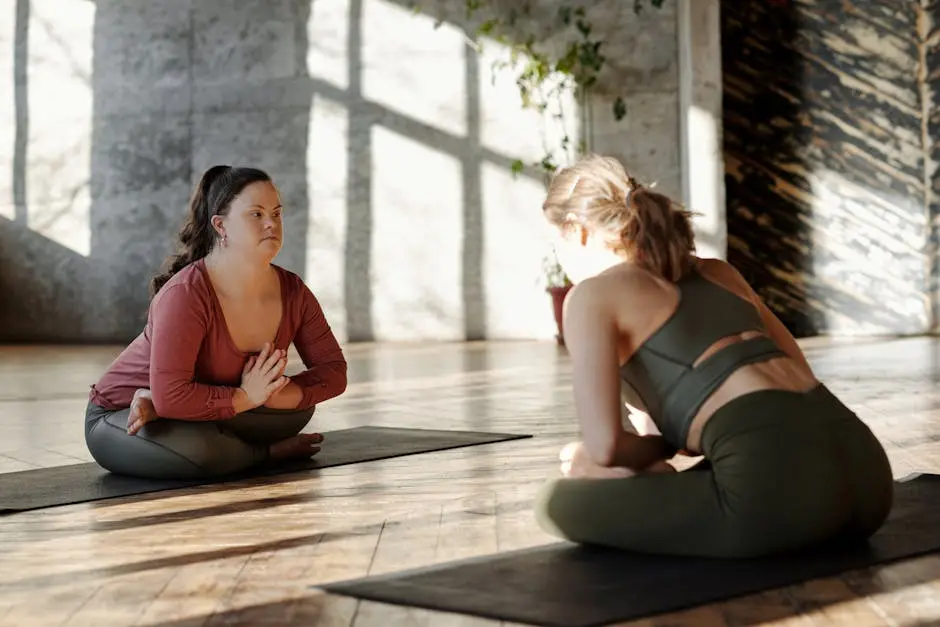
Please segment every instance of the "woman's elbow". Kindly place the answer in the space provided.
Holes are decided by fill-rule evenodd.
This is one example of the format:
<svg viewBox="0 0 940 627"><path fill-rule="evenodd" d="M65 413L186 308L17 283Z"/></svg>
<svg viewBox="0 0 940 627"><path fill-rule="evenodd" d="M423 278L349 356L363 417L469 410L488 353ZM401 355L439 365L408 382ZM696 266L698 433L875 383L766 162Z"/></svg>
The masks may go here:
<svg viewBox="0 0 940 627"><path fill-rule="evenodd" d="M336 396L339 396L345 393L348 385L348 381L347 374L344 368L337 379L336 388Z"/></svg>
<svg viewBox="0 0 940 627"><path fill-rule="evenodd" d="M330 366L329 370L322 375L318 385L324 389L325 395L324 400L334 398L342 395L347 390L348 381L346 364L340 366L334 365Z"/></svg>
<svg viewBox="0 0 940 627"><path fill-rule="evenodd" d="M172 417L174 404L173 399L166 389L159 387L151 387L151 399L156 415L161 417L168 418Z"/></svg>
<svg viewBox="0 0 940 627"><path fill-rule="evenodd" d="M162 418L175 419L180 419L189 417L183 402L185 398L185 393L175 386L170 386L157 384L152 386L151 391L151 397L155 413Z"/></svg>

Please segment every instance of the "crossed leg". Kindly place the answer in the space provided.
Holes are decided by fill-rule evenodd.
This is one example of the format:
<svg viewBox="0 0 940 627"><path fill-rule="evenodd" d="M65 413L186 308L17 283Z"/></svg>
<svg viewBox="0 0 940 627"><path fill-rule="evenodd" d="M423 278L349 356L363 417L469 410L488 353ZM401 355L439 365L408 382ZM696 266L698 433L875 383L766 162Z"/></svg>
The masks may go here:
<svg viewBox="0 0 940 627"><path fill-rule="evenodd" d="M312 418L313 409L299 411L275 410L264 408L242 413L227 421L194 422L157 418L148 390L138 390L129 408L113 411L90 405L86 417L86 442L92 455L101 466L117 474L164 479L187 479L223 476L244 470L267 460L310 456L318 452L322 434L300 432Z"/></svg>

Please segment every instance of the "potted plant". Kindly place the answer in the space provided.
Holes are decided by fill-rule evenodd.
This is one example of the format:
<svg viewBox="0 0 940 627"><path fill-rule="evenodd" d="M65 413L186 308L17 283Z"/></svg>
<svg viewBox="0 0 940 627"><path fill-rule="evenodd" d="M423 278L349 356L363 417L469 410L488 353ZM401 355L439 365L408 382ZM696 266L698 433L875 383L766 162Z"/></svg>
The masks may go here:
<svg viewBox="0 0 940 627"><path fill-rule="evenodd" d="M564 346L563 313L563 307L564 301L573 284L565 273L555 255L550 255L544 261L544 268L546 284L546 291L550 296L553 305L554 317L557 329L556 340L559 345Z"/></svg>

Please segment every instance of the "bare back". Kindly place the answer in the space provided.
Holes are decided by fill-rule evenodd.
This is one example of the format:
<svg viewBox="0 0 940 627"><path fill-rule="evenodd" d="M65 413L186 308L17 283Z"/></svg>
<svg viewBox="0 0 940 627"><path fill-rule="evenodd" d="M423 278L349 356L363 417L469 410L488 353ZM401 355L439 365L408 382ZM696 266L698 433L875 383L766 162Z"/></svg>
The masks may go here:
<svg viewBox="0 0 940 627"><path fill-rule="evenodd" d="M732 266L720 260L696 260L696 269L701 276L755 306L767 331L767 335L787 356L742 366L727 378L700 407L692 421L686 445L690 452L699 452L703 427L716 410L738 396L758 390L775 389L806 391L818 384L806 360L793 337ZM618 332L618 364L624 364L677 311L680 295L677 286L635 266L625 264L610 269L601 276L607 285L604 294L610 301L605 309L613 314ZM696 366L725 346L760 336L760 332L750 331L720 339L709 347L696 361ZM702 311L702 316L709 316L712 312ZM646 408L630 408L642 412Z"/></svg>

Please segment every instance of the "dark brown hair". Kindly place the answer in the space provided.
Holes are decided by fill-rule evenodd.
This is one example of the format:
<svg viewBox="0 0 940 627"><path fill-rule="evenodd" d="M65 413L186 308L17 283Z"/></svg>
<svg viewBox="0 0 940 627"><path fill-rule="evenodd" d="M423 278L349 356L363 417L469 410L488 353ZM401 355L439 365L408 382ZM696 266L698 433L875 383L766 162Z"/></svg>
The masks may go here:
<svg viewBox="0 0 940 627"><path fill-rule="evenodd" d="M690 270L695 247L690 213L666 196L640 185L615 158L589 154L571 167L560 170L552 179L543 208L544 213L549 222L563 230L577 223L605 237L613 249L621 251L630 259L657 275L668 280L677 281Z"/></svg>
<svg viewBox="0 0 940 627"><path fill-rule="evenodd" d="M153 278L151 285L151 294L155 295L175 274L191 263L207 256L215 245L218 235L211 222L212 217L216 215L226 215L233 200L249 185L256 182L271 182L267 173L256 168L233 167L225 165L216 165L206 171L194 190L190 201L188 218L180 230L178 252L168 258L164 264L165 270Z"/></svg>

